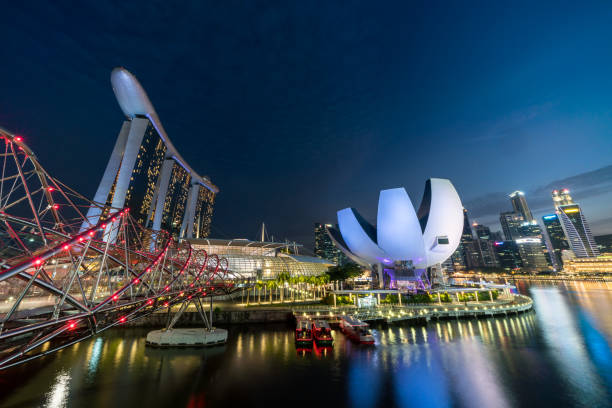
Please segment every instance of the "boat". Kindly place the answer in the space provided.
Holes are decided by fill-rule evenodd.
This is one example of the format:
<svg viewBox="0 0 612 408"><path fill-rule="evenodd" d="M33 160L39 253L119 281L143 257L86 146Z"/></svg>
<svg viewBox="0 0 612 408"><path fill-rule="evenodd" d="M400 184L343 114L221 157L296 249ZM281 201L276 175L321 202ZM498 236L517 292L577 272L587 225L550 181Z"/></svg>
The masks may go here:
<svg viewBox="0 0 612 408"><path fill-rule="evenodd" d="M315 343L319 347L333 347L333 338L331 332L331 328L326 320L315 320L312 325L312 330Z"/></svg>
<svg viewBox="0 0 612 408"><path fill-rule="evenodd" d="M309 320L301 319L297 321L297 325L295 331L295 342L297 348L308 348L312 347L313 343L312 328L312 322Z"/></svg>
<svg viewBox="0 0 612 408"><path fill-rule="evenodd" d="M368 324L357 319L351 316L341 316L340 321L340 327L343 332L352 340L360 344L373 345L375 341Z"/></svg>

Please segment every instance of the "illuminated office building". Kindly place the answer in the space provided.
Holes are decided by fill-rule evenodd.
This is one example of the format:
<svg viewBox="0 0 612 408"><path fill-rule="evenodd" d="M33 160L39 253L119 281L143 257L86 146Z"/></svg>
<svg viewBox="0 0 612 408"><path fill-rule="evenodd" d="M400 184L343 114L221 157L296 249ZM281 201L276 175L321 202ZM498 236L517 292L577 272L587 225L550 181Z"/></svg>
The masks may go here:
<svg viewBox="0 0 612 408"><path fill-rule="evenodd" d="M509 195L514 211L514 212L523 216L524 220L529 222L534 220L533 216L527 204L524 193L521 191L515 191Z"/></svg>
<svg viewBox="0 0 612 408"><path fill-rule="evenodd" d="M525 221L524 217L520 214L515 212L502 212L500 215L500 224L501 224L505 240L513 240L517 239L521 237L520 227Z"/></svg>
<svg viewBox="0 0 612 408"><path fill-rule="evenodd" d="M558 205L557 211L563 230L571 248L576 257L594 257L600 255L599 250L591 232L590 228L578 204L570 204L566 205Z"/></svg>
<svg viewBox="0 0 612 408"><path fill-rule="evenodd" d="M551 195L552 195L553 203L556 211L557 209L558 211L558 207L562 205L567 205L574 204L569 189L565 188L564 189L558 190L553 190Z"/></svg>
<svg viewBox="0 0 612 408"><path fill-rule="evenodd" d="M515 241L522 264L522 271L533 273L538 272L550 271L550 265L542 249L543 243L541 238L533 237L528 238L520 238Z"/></svg>
<svg viewBox="0 0 612 408"><path fill-rule="evenodd" d="M317 257L331 261L337 265L342 265L348 262L347 256L338 248L334 244L328 232L328 228L333 228L332 224L327 224L315 223L314 228L314 236L315 240L314 245L314 252Z"/></svg>
<svg viewBox="0 0 612 408"><path fill-rule="evenodd" d="M481 266L488 268L495 268L499 266L499 264L495 250L495 241L492 237L489 227L474 222L473 227L476 234L476 240L480 254Z"/></svg>
<svg viewBox="0 0 612 408"><path fill-rule="evenodd" d="M500 267L509 272L515 272L523 266L518 247L515 241L509 240L504 241L496 241L494 244L495 252L496 252Z"/></svg>
<svg viewBox="0 0 612 408"><path fill-rule="evenodd" d="M88 221L83 224L83 229L107 217L110 212L129 207L131 216L143 226L157 231L163 229L180 238L192 237L204 238L209 232L215 195L219 190L208 178L198 175L179 154L166 133L146 93L136 78L124 68L115 68L111 75L111 81L118 103L127 118L123 124L103 176L93 199L101 207L91 207L87 214ZM108 239L114 240L114 236L110 235Z"/></svg>
<svg viewBox="0 0 612 408"><path fill-rule="evenodd" d="M545 233L551 246L551 256L554 268L558 271L563 269L562 251L570 249L569 245L565 236L561 223L557 214L550 214L542 217L542 220L545 227Z"/></svg>

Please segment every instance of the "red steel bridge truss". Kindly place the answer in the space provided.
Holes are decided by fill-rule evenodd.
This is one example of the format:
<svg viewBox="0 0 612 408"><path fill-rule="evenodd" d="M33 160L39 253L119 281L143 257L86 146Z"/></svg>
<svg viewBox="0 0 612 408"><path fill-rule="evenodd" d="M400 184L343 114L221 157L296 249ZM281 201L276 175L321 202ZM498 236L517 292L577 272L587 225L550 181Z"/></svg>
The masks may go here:
<svg viewBox="0 0 612 408"><path fill-rule="evenodd" d="M99 206L49 175L39 163L35 155L19 137L0 128L0 370L49 354L95 335L107 329L125 324L149 314L186 302L200 303L204 297L230 293L234 288L228 272L228 260L193 248L187 241L178 241L164 231L150 231L136 223L127 209L113 209L104 220L92 225L85 216L90 206Z"/></svg>

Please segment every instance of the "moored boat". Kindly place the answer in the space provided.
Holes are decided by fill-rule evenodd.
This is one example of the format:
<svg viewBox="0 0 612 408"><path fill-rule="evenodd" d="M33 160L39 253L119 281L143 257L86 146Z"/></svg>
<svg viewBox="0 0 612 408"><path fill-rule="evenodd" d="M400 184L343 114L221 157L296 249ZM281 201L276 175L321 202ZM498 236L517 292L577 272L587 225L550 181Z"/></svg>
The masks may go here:
<svg viewBox="0 0 612 408"><path fill-rule="evenodd" d="M301 348L312 347L313 342L312 329L312 322L309 320L305 320L299 319L297 323L295 331L295 342L297 348Z"/></svg>
<svg viewBox="0 0 612 408"><path fill-rule="evenodd" d="M333 347L333 338L331 332L331 328L326 320L315 320L312 325L312 330L315 343L319 347Z"/></svg>
<svg viewBox="0 0 612 408"><path fill-rule="evenodd" d="M351 316L342 316L340 319L340 327L343 332L352 340L361 344L372 345L376 342L375 341L368 324L357 319Z"/></svg>

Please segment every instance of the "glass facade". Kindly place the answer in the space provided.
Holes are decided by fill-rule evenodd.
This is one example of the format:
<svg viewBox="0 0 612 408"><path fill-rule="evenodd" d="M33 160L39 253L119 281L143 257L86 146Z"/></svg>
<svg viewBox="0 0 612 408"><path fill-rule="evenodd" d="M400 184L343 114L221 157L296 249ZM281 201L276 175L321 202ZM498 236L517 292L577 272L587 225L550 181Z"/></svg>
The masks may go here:
<svg viewBox="0 0 612 408"><path fill-rule="evenodd" d="M588 224L578 204L571 204L569 205L562 205L558 207L558 215L570 246L576 257L591 257L598 256L599 252Z"/></svg>
<svg viewBox="0 0 612 408"><path fill-rule="evenodd" d="M519 251L517 244L514 241L509 240L505 241L499 241L495 242L495 249L500 265L500 267L507 271L513 271L523 266Z"/></svg>
<svg viewBox="0 0 612 408"><path fill-rule="evenodd" d="M500 215L500 221L505 239L506 240L512 240L520 238L522 236L520 232L520 227L525 221L524 217L521 214L513 212L502 212Z"/></svg>
<svg viewBox="0 0 612 408"><path fill-rule="evenodd" d="M279 243L260 242L245 240L226 240L190 239L189 241L195 249L203 249L210 253L216 254L221 258L227 259L229 276L234 279L275 280L282 273L287 273L291 276L319 276L326 272L333 264L326 260L315 257L282 253L285 244Z"/></svg>
<svg viewBox="0 0 612 408"><path fill-rule="evenodd" d="M333 262L337 265L344 265L349 261L347 256L339 249L334 245L327 232L327 228L333 226L330 224L315 223L314 228L314 236L315 240L314 247L314 252L316 256Z"/></svg>
<svg viewBox="0 0 612 408"><path fill-rule="evenodd" d="M131 174L129 186L127 190L124 206L130 209L130 213L140 225L144 225L150 212L155 191L166 151L166 147L161 138L153 126L149 123L142 140L134 167ZM107 203L109 208L115 189L115 185L113 185Z"/></svg>
<svg viewBox="0 0 612 408"><path fill-rule="evenodd" d="M216 194L204 186L200 186L195 211L195 215L193 235L194 238L205 238L209 236L213 212L213 207Z"/></svg>
<svg viewBox="0 0 612 408"><path fill-rule="evenodd" d="M531 212L528 206L523 191L514 191L510 196L511 202L515 213L521 214L526 221L533 221L533 217Z"/></svg>
<svg viewBox="0 0 612 408"><path fill-rule="evenodd" d="M554 258L558 269L562 269L563 267L562 250L569 250L569 245L566 239L564 232L557 214L550 214L542 217L542 220L545 227L548 238L551 244Z"/></svg>
<svg viewBox="0 0 612 408"><path fill-rule="evenodd" d="M176 161L173 165L164 204L161 224L161 228L169 232L173 235L178 236L185 213L187 200L191 179L191 175L181 166Z"/></svg>

